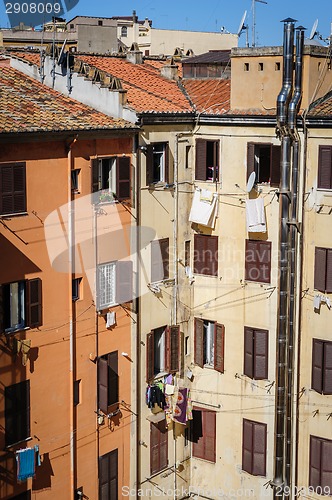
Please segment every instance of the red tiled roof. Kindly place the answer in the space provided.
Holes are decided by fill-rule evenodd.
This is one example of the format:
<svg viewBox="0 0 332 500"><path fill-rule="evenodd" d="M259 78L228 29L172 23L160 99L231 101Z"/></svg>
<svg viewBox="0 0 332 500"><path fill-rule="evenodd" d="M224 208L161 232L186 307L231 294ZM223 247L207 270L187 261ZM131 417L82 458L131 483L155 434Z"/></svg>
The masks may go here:
<svg viewBox="0 0 332 500"><path fill-rule="evenodd" d="M125 60L110 56L95 56L80 55L75 56L89 65L97 68L117 78L121 79L123 88L127 91L127 104L138 112L143 112L182 113L191 111L191 107L189 102L180 88L177 82L169 80L161 76L151 64L133 64Z"/></svg>
<svg viewBox="0 0 332 500"><path fill-rule="evenodd" d="M199 113L210 114L219 114L228 112L230 108L230 95L231 83L229 79L207 79L203 80L191 79L185 79L182 83L188 95Z"/></svg>
<svg viewBox="0 0 332 500"><path fill-rule="evenodd" d="M328 93L323 97L314 102L310 107L310 109L308 115L311 116L328 116L332 117L332 91Z"/></svg>
<svg viewBox="0 0 332 500"><path fill-rule="evenodd" d="M40 65L40 54L35 52L31 52L16 50L10 50L10 55L23 59L35 65Z"/></svg>
<svg viewBox="0 0 332 500"><path fill-rule="evenodd" d="M10 67L0 67L0 133L56 131L97 130L136 128L133 124L121 119L115 119L106 115L61 94L53 89L47 88L39 82Z"/></svg>

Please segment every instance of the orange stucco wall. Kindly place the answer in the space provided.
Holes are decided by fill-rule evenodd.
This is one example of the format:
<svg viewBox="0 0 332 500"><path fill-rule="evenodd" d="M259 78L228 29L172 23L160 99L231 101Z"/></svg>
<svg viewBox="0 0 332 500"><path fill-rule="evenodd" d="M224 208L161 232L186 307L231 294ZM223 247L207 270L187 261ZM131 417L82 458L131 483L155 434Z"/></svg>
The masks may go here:
<svg viewBox="0 0 332 500"><path fill-rule="evenodd" d="M97 370L96 357L117 350L119 354L119 400L131 405L131 361L120 354L124 351L131 354L131 319L120 306L115 308L117 324L112 330L106 330L104 315L97 316L90 287L83 273L76 276L82 276L80 300L74 303L71 299L71 274L52 269L48 255L44 232L44 222L49 213L68 202L68 159L65 140L55 140L47 142L40 141L1 145L0 162L26 161L27 215L2 219L7 227L0 225L0 284L37 277L42 278L43 322L42 327L14 333L0 335L0 461L2 472L0 476L0 498L4 500L31 488L33 499L71 499L72 483L76 487L83 487L84 494L91 499L98 499L98 457L118 448L119 498L122 485L129 485L130 437L130 412L122 410L120 416L112 419L105 419L104 425L97 425ZM30 379L31 427L31 440L5 451L4 387L27 379ZM90 158L99 155L131 155L131 137L110 139L78 140L72 147L72 168L80 168L80 194L75 194L75 201L91 192L91 169ZM15 449L38 444L44 462L37 470L35 479L18 485L16 479L16 467L13 460ZM70 439L72 403L71 399L70 340L69 312L73 304L74 359L74 378L80 381L80 402L75 408L72 419L74 428L75 468L71 475ZM13 337L31 340L30 358L24 368L21 355L13 355ZM123 226L131 225L133 220L128 212L119 205L118 212Z"/></svg>

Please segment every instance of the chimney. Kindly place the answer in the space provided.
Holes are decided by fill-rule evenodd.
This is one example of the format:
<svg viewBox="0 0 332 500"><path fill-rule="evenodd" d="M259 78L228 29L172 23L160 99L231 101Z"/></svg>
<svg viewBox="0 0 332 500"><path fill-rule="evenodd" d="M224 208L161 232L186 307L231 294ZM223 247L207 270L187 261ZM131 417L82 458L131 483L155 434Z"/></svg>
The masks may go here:
<svg viewBox="0 0 332 500"><path fill-rule="evenodd" d="M139 50L139 47L137 43L135 41L131 46L130 51L127 52L126 57L127 61L132 63L133 64L142 64L143 62L143 52Z"/></svg>
<svg viewBox="0 0 332 500"><path fill-rule="evenodd" d="M133 12L132 16L133 22L134 24L138 23L138 16L136 14L136 10L133 10Z"/></svg>
<svg viewBox="0 0 332 500"><path fill-rule="evenodd" d="M127 104L127 90L123 89L119 89L121 90L118 90L119 94L119 102L121 106L126 106Z"/></svg>
<svg viewBox="0 0 332 500"><path fill-rule="evenodd" d="M177 81L179 78L178 69L178 65L176 65L173 58L171 58L170 62L161 67L161 76L169 80L173 80Z"/></svg>

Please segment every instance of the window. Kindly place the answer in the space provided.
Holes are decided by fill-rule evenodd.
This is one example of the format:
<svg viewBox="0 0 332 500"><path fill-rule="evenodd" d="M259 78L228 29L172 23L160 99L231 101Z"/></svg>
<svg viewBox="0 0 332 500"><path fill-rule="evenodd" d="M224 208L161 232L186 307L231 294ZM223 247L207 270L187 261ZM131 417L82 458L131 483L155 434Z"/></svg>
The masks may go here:
<svg viewBox="0 0 332 500"><path fill-rule="evenodd" d="M332 146L319 146L318 170L318 180L317 187L320 189L325 189L327 190L332 189Z"/></svg>
<svg viewBox="0 0 332 500"><path fill-rule="evenodd" d="M280 71L281 67L281 66L280 62L276 62L275 65L275 71Z"/></svg>
<svg viewBox="0 0 332 500"><path fill-rule="evenodd" d="M262 63L258 63L258 71L263 71L264 67L264 64Z"/></svg>
<svg viewBox="0 0 332 500"><path fill-rule="evenodd" d="M74 389L73 393L74 397L73 398L74 406L77 406L80 402L80 387L81 379L74 381Z"/></svg>
<svg viewBox="0 0 332 500"><path fill-rule="evenodd" d="M131 301L133 298L133 285L132 281L133 271L132 261L118 261L98 265L97 272L98 288L97 306L100 311L116 304L120 304Z"/></svg>
<svg viewBox="0 0 332 500"><path fill-rule="evenodd" d="M278 187L280 182L280 155L281 147L266 143L263 144L249 143L247 145L247 179L254 170L256 174L256 183L270 183L271 186Z"/></svg>
<svg viewBox="0 0 332 500"><path fill-rule="evenodd" d="M98 20L98 26L103 26L103 21L102 20Z"/></svg>
<svg viewBox="0 0 332 500"><path fill-rule="evenodd" d="M25 213L27 209L26 204L26 167L25 163L19 163L15 164L0 164L0 215L8 215L12 214Z"/></svg>
<svg viewBox="0 0 332 500"><path fill-rule="evenodd" d="M225 330L224 325L211 321L194 318L194 363L201 367L210 366L222 373L224 372L224 352Z"/></svg>
<svg viewBox="0 0 332 500"><path fill-rule="evenodd" d="M329 440L314 436L310 436L310 452L309 475L309 486L315 488L316 493L323 495L331 495L332 489L332 463L331 459L332 453L332 440Z"/></svg>
<svg viewBox="0 0 332 500"><path fill-rule="evenodd" d="M190 157L191 147L190 145L186 145L185 154L185 167L186 169L190 168Z"/></svg>
<svg viewBox="0 0 332 500"><path fill-rule="evenodd" d="M118 450L116 449L100 457L99 458L99 500L118 500Z"/></svg>
<svg viewBox="0 0 332 500"><path fill-rule="evenodd" d="M251 420L243 419L242 458L242 469L250 474L257 476L266 476L266 448L267 426L266 424L256 422Z"/></svg>
<svg viewBox="0 0 332 500"><path fill-rule="evenodd" d="M271 242L264 241L246 240L245 261L245 281L251 281L265 283L270 283L271 277Z"/></svg>
<svg viewBox="0 0 332 500"><path fill-rule="evenodd" d="M200 139L196 139L196 152L195 175L195 179L204 181L208 180L213 182L218 181L219 175L219 141L208 140Z"/></svg>
<svg viewBox="0 0 332 500"><path fill-rule="evenodd" d="M244 71L247 72L249 71L250 67L249 63L244 63Z"/></svg>
<svg viewBox="0 0 332 500"><path fill-rule="evenodd" d="M75 301L79 300L80 298L80 285L82 278L76 278L72 279L72 300Z"/></svg>
<svg viewBox="0 0 332 500"><path fill-rule="evenodd" d="M0 331L10 332L29 327L33 328L42 325L42 291L41 280L38 278L30 280L24 280L7 284L0 285Z"/></svg>
<svg viewBox="0 0 332 500"><path fill-rule="evenodd" d="M119 387L118 364L118 351L114 351L98 358L98 408L106 414L110 413L115 408L110 408L119 402Z"/></svg>
<svg viewBox="0 0 332 500"><path fill-rule="evenodd" d="M321 394L332 395L332 341L325 341L317 339L313 339L312 366L312 388L316 391Z"/></svg>
<svg viewBox="0 0 332 500"><path fill-rule="evenodd" d="M79 176L81 169L74 169L72 170L71 171L71 188L73 192L79 192Z"/></svg>
<svg viewBox="0 0 332 500"><path fill-rule="evenodd" d="M194 273L198 274L216 276L218 275L218 237L214 236L195 234L194 237L194 260L193 265L194 269Z"/></svg>
<svg viewBox="0 0 332 500"><path fill-rule="evenodd" d="M75 24L70 24L70 29L73 30L75 26L73 25Z"/></svg>
<svg viewBox="0 0 332 500"><path fill-rule="evenodd" d="M162 143L155 143L147 145L146 168L146 184L148 185L160 182L169 183L169 147L168 143L164 142Z"/></svg>
<svg viewBox="0 0 332 500"><path fill-rule="evenodd" d="M127 37L127 28L126 26L122 26L121 29L121 37Z"/></svg>
<svg viewBox="0 0 332 500"><path fill-rule="evenodd" d="M168 434L166 425L166 421L165 419L157 423L150 423L150 475L160 472L168 466Z"/></svg>
<svg viewBox="0 0 332 500"><path fill-rule="evenodd" d="M179 326L165 326L153 330L147 335L146 350L146 377L148 383L158 374L163 373L177 372L180 368L181 352L181 335Z"/></svg>
<svg viewBox="0 0 332 500"><path fill-rule="evenodd" d="M7 387L5 387L5 445L10 446L30 438L30 381L27 380Z"/></svg>
<svg viewBox="0 0 332 500"><path fill-rule="evenodd" d="M100 199L95 195L93 198L94 203L101 201L112 201L114 196L120 201L130 199L131 190L130 173L130 158L127 156L123 156L119 157L115 157L96 159L92 160L92 192L94 193L98 192Z"/></svg>
<svg viewBox="0 0 332 500"><path fill-rule="evenodd" d="M315 289L325 293L332 293L332 249L317 247L315 249L315 259L314 282L314 287Z"/></svg>
<svg viewBox="0 0 332 500"><path fill-rule="evenodd" d="M189 267L190 265L190 250L191 242L190 240L186 240L185 243L185 256L184 263L185 267Z"/></svg>
<svg viewBox="0 0 332 500"><path fill-rule="evenodd" d="M244 374L253 379L259 380L268 378L268 330L263 330L255 329L248 327L244 327Z"/></svg>
<svg viewBox="0 0 332 500"><path fill-rule="evenodd" d="M212 462L216 462L216 413L213 411L194 408L193 411L193 420L191 421L192 437L193 444L192 449L192 453L193 457L200 458Z"/></svg>
<svg viewBox="0 0 332 500"><path fill-rule="evenodd" d="M169 278L169 238L163 238L165 239L155 240L151 242L151 283L161 281Z"/></svg>

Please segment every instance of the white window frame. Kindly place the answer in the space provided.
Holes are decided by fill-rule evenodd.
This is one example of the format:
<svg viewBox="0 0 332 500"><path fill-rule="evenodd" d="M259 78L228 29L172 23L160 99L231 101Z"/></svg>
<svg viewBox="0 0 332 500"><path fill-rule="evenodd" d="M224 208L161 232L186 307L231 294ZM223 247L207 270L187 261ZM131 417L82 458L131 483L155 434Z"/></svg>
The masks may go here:
<svg viewBox="0 0 332 500"><path fill-rule="evenodd" d="M116 262L108 262L110 263L99 264L97 268L97 284L98 298L97 302L98 306L98 310L101 310L107 308L116 304Z"/></svg>
<svg viewBox="0 0 332 500"><path fill-rule="evenodd" d="M104 158L99 159L99 169L98 173L100 181L100 188L103 192L116 193L116 157L110 157ZM107 168L106 164L110 164L108 174L108 180L105 184L104 181L103 170Z"/></svg>
<svg viewBox="0 0 332 500"><path fill-rule="evenodd" d="M153 172L153 176L154 182L165 182L165 164L166 148L166 144L164 143L158 143L154 145L153 152L153 160L152 164ZM159 170L159 176L155 175L155 173L158 168ZM159 163L158 161L158 156L160 159Z"/></svg>
<svg viewBox="0 0 332 500"><path fill-rule="evenodd" d="M203 350L204 362L204 366L213 367L214 369L214 340L215 322L214 322L208 320L204 320L204 345Z"/></svg>
<svg viewBox="0 0 332 500"><path fill-rule="evenodd" d="M154 330L154 375L156 376L162 373L165 373L166 368L165 365L165 360L166 338L166 327L161 327ZM159 365L159 370L156 370L157 360Z"/></svg>
<svg viewBox="0 0 332 500"><path fill-rule="evenodd" d="M14 331L15 330L24 328L26 325L26 312L25 308L26 290L26 285L25 281L20 281L14 282L5 285L9 287L9 298L8 296L9 310L5 310L6 317L10 319L10 326L5 329L6 332Z"/></svg>

